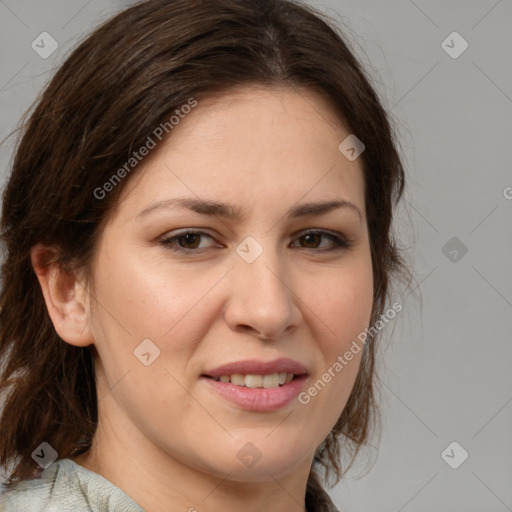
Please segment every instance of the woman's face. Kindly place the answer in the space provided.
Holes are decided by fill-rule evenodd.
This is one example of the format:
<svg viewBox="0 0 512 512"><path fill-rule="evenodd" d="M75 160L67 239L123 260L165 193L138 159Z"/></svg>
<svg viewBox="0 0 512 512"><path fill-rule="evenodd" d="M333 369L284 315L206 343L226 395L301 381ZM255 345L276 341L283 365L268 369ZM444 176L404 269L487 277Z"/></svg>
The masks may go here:
<svg viewBox="0 0 512 512"><path fill-rule="evenodd" d="M99 404L99 425L96 441L105 454L112 450L141 465L164 468L178 465L241 481L276 479L299 469L307 474L315 451L332 428L344 408L356 378L362 351L338 371L332 369L369 323L374 295L361 158L350 162L337 147L350 134L320 97L306 90L254 87L199 102L197 106L175 126L169 139L150 151L154 152L130 178L99 239L92 267L94 298L89 308L91 334L99 357L95 357ZM318 205L343 201L351 205L324 208ZM287 372L296 375L292 381L279 385L286 377ZM324 381L311 393L307 392L324 375Z"/></svg>

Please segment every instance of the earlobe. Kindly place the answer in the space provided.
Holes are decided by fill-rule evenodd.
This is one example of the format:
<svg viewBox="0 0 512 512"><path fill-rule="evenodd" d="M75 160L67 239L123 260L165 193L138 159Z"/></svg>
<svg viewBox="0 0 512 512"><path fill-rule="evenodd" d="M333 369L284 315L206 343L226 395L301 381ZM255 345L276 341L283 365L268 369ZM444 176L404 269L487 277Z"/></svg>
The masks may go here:
<svg viewBox="0 0 512 512"><path fill-rule="evenodd" d="M80 272L69 272L60 267L58 260L58 249L41 244L37 244L31 248L31 261L42 291L48 312L57 333L66 342L76 346L87 346L93 343L89 322L89 303L84 281Z"/></svg>

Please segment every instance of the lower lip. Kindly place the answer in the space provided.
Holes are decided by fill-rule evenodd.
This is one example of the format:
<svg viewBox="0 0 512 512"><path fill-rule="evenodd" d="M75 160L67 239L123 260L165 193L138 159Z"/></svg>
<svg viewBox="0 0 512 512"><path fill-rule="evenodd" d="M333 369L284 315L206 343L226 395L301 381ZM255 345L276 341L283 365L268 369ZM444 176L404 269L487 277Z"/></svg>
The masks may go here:
<svg viewBox="0 0 512 512"><path fill-rule="evenodd" d="M308 375L302 375L283 385L275 388L253 388L245 387L219 381L212 378L202 377L213 390L224 398L246 410L252 411L263 412L274 411L287 405L294 400L303 388Z"/></svg>

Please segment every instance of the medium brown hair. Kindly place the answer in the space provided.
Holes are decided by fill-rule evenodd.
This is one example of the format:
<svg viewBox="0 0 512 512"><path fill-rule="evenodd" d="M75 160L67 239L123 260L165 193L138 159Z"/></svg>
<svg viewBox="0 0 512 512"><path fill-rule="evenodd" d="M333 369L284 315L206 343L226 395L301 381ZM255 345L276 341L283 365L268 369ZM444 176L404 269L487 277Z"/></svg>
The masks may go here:
<svg viewBox="0 0 512 512"><path fill-rule="evenodd" d="M135 169L101 200L94 195L147 139L149 135L192 97L197 99L225 92L236 86L259 85L310 88L326 97L342 123L365 144L362 160L374 282L372 325L382 314L389 299L391 282L408 272L391 231L392 213L404 190L404 173L391 123L370 80L349 47L342 32L324 16L310 8L288 0L151 0L132 6L100 26L73 51L48 84L31 113L26 114L3 199L0 233L4 248L0 302L0 396L4 403L0 421L0 462L14 465L6 486L33 476L38 467L30 455L41 442L46 441L65 459L89 449L98 423L95 378L90 347L80 348L62 341L53 327L30 258L30 248L39 242L60 248L60 264L69 271L89 264L101 226ZM358 376L348 401L336 425L318 449L308 483L306 503L313 504L320 488L319 469L339 480L343 474L340 452L352 454L351 464L362 445L366 444L377 410L374 391L376 335L365 344Z"/></svg>

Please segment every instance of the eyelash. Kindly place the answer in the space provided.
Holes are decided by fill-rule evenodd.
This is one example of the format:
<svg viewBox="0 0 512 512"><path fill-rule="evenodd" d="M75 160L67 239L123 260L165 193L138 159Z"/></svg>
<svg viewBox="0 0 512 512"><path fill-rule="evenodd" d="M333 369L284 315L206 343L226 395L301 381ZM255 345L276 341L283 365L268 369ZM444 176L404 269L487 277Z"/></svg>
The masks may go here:
<svg viewBox="0 0 512 512"><path fill-rule="evenodd" d="M351 247L351 244L344 238L323 230L311 230L309 231L302 232L298 238L299 239L308 235L320 235L330 239L333 243L333 246L327 249L307 248L303 249L309 249L314 251L326 253L327 252L342 251ZM203 250L199 249L188 249L177 246L174 242L176 242L181 238L189 234L204 236L211 238L214 238L206 232L189 230L188 231L184 231L171 237L164 238L160 242L166 249L185 254L197 254Z"/></svg>

